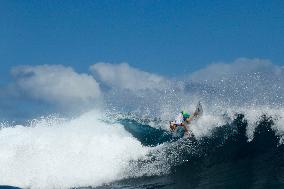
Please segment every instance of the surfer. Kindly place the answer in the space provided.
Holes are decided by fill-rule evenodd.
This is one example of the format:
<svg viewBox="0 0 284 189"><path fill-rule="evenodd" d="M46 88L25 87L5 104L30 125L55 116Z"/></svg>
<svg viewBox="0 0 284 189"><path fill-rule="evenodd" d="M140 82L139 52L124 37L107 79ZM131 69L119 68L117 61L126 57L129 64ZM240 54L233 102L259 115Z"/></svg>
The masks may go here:
<svg viewBox="0 0 284 189"><path fill-rule="evenodd" d="M189 131L188 127L191 122L193 119L196 120L203 114L203 109L201 104L200 101L199 101L196 107L196 109L192 115L185 111L181 111L178 115L174 121L170 121L170 130L174 132L178 126L179 126L183 127L185 132L184 134L188 136L189 136Z"/></svg>
<svg viewBox="0 0 284 189"><path fill-rule="evenodd" d="M171 131L175 131L178 126L182 126L184 128L185 134L185 135L189 135L189 131L188 126L189 125L191 121L194 117L196 113L195 111L193 115L191 115L187 112L185 111L183 111L179 113L175 120L176 121L171 121L170 123L170 127Z"/></svg>

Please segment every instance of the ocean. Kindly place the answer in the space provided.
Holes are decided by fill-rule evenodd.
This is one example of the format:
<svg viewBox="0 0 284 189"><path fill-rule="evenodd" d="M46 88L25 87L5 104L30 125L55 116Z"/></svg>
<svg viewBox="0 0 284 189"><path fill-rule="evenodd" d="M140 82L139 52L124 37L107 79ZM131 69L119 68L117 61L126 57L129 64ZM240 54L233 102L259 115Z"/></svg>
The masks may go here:
<svg viewBox="0 0 284 189"><path fill-rule="evenodd" d="M0 132L0 146L1 150L0 161L0 183L7 185L0 188L18 187L23 188L94 188L101 189L118 188L144 189L155 188L188 188L192 189L207 188L284 188L284 180L283 109L271 110L266 112L249 110L248 116L244 113L223 114L218 117L206 113L198 120L192 123L191 128L192 135L188 138L176 137L167 129L167 123L160 119L140 118L131 114L107 115L97 111L92 111L85 113L78 117L70 119L65 119L52 116L33 120L22 125L16 125L2 124Z"/></svg>

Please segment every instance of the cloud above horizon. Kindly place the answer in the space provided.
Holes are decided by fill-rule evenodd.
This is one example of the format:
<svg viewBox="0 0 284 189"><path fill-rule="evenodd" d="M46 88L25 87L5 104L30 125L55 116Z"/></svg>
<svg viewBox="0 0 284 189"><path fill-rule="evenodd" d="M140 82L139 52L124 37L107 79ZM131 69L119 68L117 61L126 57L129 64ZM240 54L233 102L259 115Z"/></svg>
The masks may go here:
<svg viewBox="0 0 284 189"><path fill-rule="evenodd" d="M61 65L41 65L37 66L22 66L14 67L11 72L13 77L15 78L15 83L19 90L23 92L28 96L36 99L54 103L63 103L84 102L100 98L102 96L101 91L99 85L95 79L91 76L87 74L81 74L77 73L70 67L65 67Z"/></svg>
<svg viewBox="0 0 284 189"><path fill-rule="evenodd" d="M248 76L254 74L267 74L275 76L283 76L283 72L284 68L273 64L270 60L262 59L257 59L239 58L234 61L230 63L213 63L209 65L205 68L197 71L193 73L190 75L190 79L197 82L202 81L209 81L225 80L230 79L237 76Z"/></svg>
<svg viewBox="0 0 284 189"><path fill-rule="evenodd" d="M155 89L159 90L168 87L170 81L163 77L152 73L146 72L130 66L126 63L115 64L105 63L98 63L91 66L90 69L94 76L98 78L101 82L113 88L120 89L125 89L133 91L140 90Z"/></svg>
<svg viewBox="0 0 284 189"><path fill-rule="evenodd" d="M211 64L205 68L194 72L189 78L189 83L186 87L186 91L192 91L192 83L196 83L198 85L197 92L201 91L208 101L212 101L214 99L218 99L218 101L223 101L227 104L233 103L238 104L246 103L249 104L280 104L284 103L283 92L284 94L284 68L274 64L271 61L262 59L256 59L240 58L230 63L215 63Z"/></svg>

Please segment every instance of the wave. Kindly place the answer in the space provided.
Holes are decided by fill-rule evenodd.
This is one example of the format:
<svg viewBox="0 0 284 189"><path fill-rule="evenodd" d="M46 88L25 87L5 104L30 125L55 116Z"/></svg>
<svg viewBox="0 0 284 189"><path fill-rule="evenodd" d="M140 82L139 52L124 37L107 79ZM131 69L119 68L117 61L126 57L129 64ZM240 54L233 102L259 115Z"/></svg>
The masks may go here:
<svg viewBox="0 0 284 189"><path fill-rule="evenodd" d="M0 185L8 185L26 188L60 188L85 187L90 186L100 188L123 188L127 187L138 188L238 188L242 187L249 188L282 188L284 184L284 149L283 142L284 130L282 110L274 110L264 114L263 111L253 112L249 111L235 114L229 111L220 115L205 114L197 121L192 123L190 128L193 136L187 139L173 136L168 130L168 121L158 118L152 119L138 118L134 116L125 115L105 117L101 112L92 111L72 119L63 119L56 117L41 118L22 125L16 125L2 124L0 132Z"/></svg>

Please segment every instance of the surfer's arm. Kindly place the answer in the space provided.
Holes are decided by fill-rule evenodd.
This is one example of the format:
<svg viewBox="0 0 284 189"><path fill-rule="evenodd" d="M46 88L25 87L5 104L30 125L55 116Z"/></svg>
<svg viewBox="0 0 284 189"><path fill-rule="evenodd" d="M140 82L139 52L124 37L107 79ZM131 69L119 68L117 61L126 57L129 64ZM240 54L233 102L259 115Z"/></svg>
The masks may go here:
<svg viewBox="0 0 284 189"><path fill-rule="evenodd" d="M189 120L189 122L193 119L195 115L190 115Z"/></svg>
<svg viewBox="0 0 284 189"><path fill-rule="evenodd" d="M196 112L194 112L191 116L190 114L189 121L189 122L192 121L193 118L199 114Z"/></svg>

